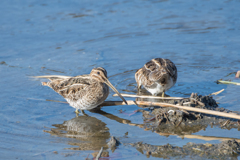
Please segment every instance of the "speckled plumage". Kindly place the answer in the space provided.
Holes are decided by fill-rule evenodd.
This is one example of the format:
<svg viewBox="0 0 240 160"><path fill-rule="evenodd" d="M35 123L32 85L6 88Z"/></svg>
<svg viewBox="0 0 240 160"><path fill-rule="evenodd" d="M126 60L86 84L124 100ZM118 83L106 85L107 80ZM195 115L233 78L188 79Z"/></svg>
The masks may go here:
<svg viewBox="0 0 240 160"><path fill-rule="evenodd" d="M168 59L159 58L155 58L148 62L141 68L135 73L135 77L137 84L139 90L141 86L144 86L152 95L156 95L160 93L163 93L169 89L176 83L177 79L177 69L174 63Z"/></svg>
<svg viewBox="0 0 240 160"><path fill-rule="evenodd" d="M108 85L117 93L119 94L115 88L110 83L107 78L107 73L105 69L100 67L97 68L94 68L89 75L82 75L74 77L54 76L39 76L36 78L47 78L51 81L49 82L43 82L43 86L44 85L48 86L58 93L63 96L72 107L77 109L84 110L89 110L94 108L103 103L106 98L107 98L109 93L109 89ZM126 103L125 99L124 98L120 96L125 102Z"/></svg>

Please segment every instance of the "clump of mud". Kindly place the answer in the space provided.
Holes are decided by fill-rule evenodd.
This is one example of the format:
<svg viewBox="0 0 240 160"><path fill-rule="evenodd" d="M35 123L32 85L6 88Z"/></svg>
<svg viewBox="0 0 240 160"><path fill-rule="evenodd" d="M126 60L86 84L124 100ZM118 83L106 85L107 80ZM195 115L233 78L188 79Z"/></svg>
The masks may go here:
<svg viewBox="0 0 240 160"><path fill-rule="evenodd" d="M108 141L108 146L112 151L113 152L114 152L118 145L119 146L121 143L113 136L111 136L111 138L109 142Z"/></svg>
<svg viewBox="0 0 240 160"><path fill-rule="evenodd" d="M225 118L216 116L199 113L183 110L177 108L169 107L155 107L152 111L140 110L143 114L145 124L144 128L147 130L152 130L163 135L177 134L178 135L189 134L197 132L206 128L209 124L213 127L214 126L218 126L224 129L238 128L239 129L240 127L237 120L233 119ZM157 100L157 102L167 103L177 105L184 106L188 106L192 107L205 109L212 110L229 113L236 113L240 114L240 113L231 111L223 108L219 108L218 105L212 96L205 96L199 95L193 92L190 97L191 98L187 98L178 100ZM153 101L152 98L150 101Z"/></svg>
<svg viewBox="0 0 240 160"><path fill-rule="evenodd" d="M167 159L174 157L177 158L189 158L194 157L194 159L198 157L202 159L237 159L237 157L240 152L240 145L237 141L233 140L227 140L229 141L224 141L219 144L208 144L210 143L202 144L188 143L182 147L173 146L169 144L161 146L146 144L141 143L143 142L138 142L131 145L137 149L137 150L143 154L145 153L148 157L150 156L162 158Z"/></svg>

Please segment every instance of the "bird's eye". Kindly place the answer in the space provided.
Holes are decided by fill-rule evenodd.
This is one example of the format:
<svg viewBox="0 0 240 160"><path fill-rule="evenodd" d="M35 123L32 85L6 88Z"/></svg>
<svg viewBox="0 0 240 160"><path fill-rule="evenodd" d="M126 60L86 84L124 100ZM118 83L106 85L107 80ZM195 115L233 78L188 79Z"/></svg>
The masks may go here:
<svg viewBox="0 0 240 160"><path fill-rule="evenodd" d="M97 72L98 75L100 75L100 72Z"/></svg>

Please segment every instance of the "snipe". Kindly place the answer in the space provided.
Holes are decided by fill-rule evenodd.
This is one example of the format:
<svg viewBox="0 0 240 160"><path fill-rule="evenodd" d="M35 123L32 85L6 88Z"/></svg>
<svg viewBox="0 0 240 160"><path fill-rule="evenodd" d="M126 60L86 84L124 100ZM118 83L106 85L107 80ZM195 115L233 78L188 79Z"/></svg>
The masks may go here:
<svg viewBox="0 0 240 160"><path fill-rule="evenodd" d="M174 63L168 59L159 58L155 58L148 62L141 68L135 73L135 77L137 84L138 89L140 89L143 85L151 94L156 96L157 94L162 93L163 98L164 96L164 92L171 88L176 82L177 80L177 69Z"/></svg>
<svg viewBox="0 0 240 160"><path fill-rule="evenodd" d="M94 68L89 75L80 75L75 77L63 76L54 76L56 75L50 76L36 76L36 78L47 78L51 81L49 82L43 82L42 85L47 86L48 86L61 95L66 99L70 106L71 106L76 109L75 113L79 113L78 110L80 109L84 114L83 110L90 110L95 108L99 105L104 102L104 100L108 97L109 91L109 87L120 96L121 99L127 104L126 100L125 100L112 84L111 84L107 78L107 72L104 68L100 67L97 68Z"/></svg>

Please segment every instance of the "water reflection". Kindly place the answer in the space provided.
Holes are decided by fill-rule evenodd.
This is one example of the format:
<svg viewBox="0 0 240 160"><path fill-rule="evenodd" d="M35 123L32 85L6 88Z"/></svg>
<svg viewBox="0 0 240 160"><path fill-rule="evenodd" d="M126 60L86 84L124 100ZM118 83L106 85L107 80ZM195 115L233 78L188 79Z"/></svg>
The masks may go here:
<svg viewBox="0 0 240 160"><path fill-rule="evenodd" d="M65 121L61 124L53 124L52 126L57 127L55 128L51 128L51 130L49 131L44 131L51 134L52 135L63 136L69 138L73 138L78 140L80 141L72 142L67 143L78 147L67 148L73 150L98 150L102 147L104 147L104 149L108 148L107 143L107 141L110 137L109 128L106 127L106 123L105 123L98 119L94 117L86 116L79 116L67 121Z"/></svg>
<svg viewBox="0 0 240 160"><path fill-rule="evenodd" d="M131 124L131 121L126 119L124 119L114 115L101 110L99 109L101 108L96 108L92 110L89 110L93 113L97 113L102 115L112 120L114 120L120 123L127 124Z"/></svg>

